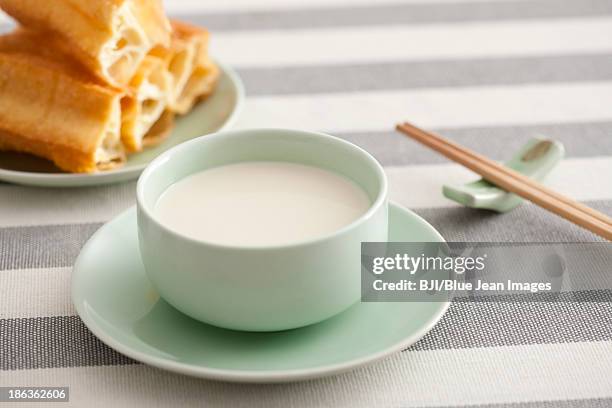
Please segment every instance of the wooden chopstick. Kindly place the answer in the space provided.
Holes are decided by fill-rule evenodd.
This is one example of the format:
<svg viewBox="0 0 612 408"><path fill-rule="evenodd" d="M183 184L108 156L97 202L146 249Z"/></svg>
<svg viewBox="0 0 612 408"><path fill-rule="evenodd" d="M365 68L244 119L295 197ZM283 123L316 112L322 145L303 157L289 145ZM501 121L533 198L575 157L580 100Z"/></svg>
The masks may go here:
<svg viewBox="0 0 612 408"><path fill-rule="evenodd" d="M426 145L442 153L442 152L435 147L441 145L450 146L454 149L479 161L485 162L508 175L517 179L526 184L538 189L545 190L547 194L553 196L557 199L590 214L594 217L612 226L612 219L604 214L547 188L534 180L498 163L438 135L421 129L409 123L405 123L397 126L399 130ZM436 146L431 145L436 142Z"/></svg>
<svg viewBox="0 0 612 408"><path fill-rule="evenodd" d="M612 240L612 218L587 206L560 194L521 174L496 162L456 144L438 135L421 129L408 123L397 124L397 130L444 155L448 158L461 164L480 175L486 180L498 186L503 189L516 194L608 240Z"/></svg>

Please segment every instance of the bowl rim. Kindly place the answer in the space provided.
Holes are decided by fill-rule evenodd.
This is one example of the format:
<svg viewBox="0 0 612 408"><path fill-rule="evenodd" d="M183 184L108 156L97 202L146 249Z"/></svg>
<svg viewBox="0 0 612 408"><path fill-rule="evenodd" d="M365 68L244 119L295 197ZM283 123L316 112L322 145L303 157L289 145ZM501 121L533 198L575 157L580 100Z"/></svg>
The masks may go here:
<svg viewBox="0 0 612 408"><path fill-rule="evenodd" d="M282 128L251 128L239 130L222 131L195 138L178 145L166 151L151 161L139 177L136 188L136 200L138 213L143 215L157 227L174 238L194 244L218 249L248 251L256 252L294 248L322 243L350 232L372 218L388 201L388 182L386 174L382 166L370 153L358 146L341 138L320 132ZM314 137L344 146L360 155L371 164L380 187L377 196L366 212L350 223L334 231L313 238L276 245L234 245L222 244L193 238L175 231L166 226L155 217L152 210L145 202L144 196L146 183L153 175L156 170L174 157L190 149L194 145L220 139L251 137L255 134L270 133L289 138L299 136Z"/></svg>

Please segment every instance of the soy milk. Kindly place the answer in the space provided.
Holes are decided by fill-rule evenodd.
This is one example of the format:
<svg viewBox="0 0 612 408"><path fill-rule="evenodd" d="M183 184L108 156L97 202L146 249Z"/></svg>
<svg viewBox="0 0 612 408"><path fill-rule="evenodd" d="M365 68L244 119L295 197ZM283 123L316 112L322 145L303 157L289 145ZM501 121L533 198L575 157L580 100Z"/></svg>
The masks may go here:
<svg viewBox="0 0 612 408"><path fill-rule="evenodd" d="M155 207L156 218L164 225L177 233L213 244L239 246L267 246L284 245L317 238L334 232L350 224L366 212L371 205L370 199L362 188L344 176L320 168L288 162L243 162L209 169L191 175L170 186L159 198Z"/></svg>

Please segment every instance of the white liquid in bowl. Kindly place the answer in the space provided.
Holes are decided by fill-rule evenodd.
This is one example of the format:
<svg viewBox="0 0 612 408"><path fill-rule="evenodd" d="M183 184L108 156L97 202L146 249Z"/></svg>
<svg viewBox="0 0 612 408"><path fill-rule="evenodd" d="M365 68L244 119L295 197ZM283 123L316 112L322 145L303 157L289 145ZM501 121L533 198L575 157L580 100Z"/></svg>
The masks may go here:
<svg viewBox="0 0 612 408"><path fill-rule="evenodd" d="M154 209L157 219L166 227L185 236L215 244L241 246L268 246L288 244L320 237L338 230L354 221L366 212L371 205L371 201L361 187L342 175L315 167L285 162L244 162L217 167L193 174L173 184L159 198Z"/></svg>

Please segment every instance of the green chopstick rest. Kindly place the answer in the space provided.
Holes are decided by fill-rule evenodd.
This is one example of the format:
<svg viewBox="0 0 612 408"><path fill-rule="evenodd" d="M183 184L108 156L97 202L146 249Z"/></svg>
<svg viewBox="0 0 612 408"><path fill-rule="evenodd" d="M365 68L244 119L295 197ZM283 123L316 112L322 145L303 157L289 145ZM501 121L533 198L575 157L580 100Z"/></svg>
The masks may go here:
<svg viewBox="0 0 612 408"><path fill-rule="evenodd" d="M512 210L523 202L522 198L506 191L480 178L480 180L462 185L443 185L443 192L444 196L467 207L492 210L502 213ZM529 141L504 165L526 176L538 181L544 178L561 160L564 156L565 150L563 144L557 141L545 139L534 138Z"/></svg>

